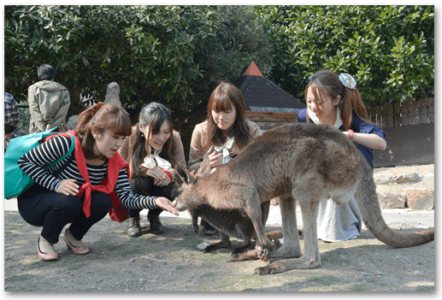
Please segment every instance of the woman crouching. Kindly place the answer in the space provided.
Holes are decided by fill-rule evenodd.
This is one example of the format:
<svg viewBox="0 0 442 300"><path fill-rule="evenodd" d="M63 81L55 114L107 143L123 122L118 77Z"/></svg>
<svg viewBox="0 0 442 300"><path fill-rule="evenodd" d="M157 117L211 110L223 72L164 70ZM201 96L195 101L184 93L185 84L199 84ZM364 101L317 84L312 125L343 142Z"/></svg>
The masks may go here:
<svg viewBox="0 0 442 300"><path fill-rule="evenodd" d="M131 137L126 139L119 151L120 155L129 163L131 172L131 178L130 183L132 190L136 193L154 196L161 196L171 199L176 174L173 168L176 162L180 162L184 166L186 166L184 151L180 136L178 132L173 130L173 124L168 109L162 104L156 102L152 102L143 106L139 116L139 122L133 127ZM140 224L140 213L141 209L130 209L127 231L128 237L138 237L142 235ZM162 209L149 209L147 216L150 226L150 233L157 235L164 234L164 228L159 218Z"/></svg>
<svg viewBox="0 0 442 300"><path fill-rule="evenodd" d="M43 169L68 153L71 143L71 137L58 135L38 146L21 157L17 165L37 183L18 197L18 210L25 221L34 226L44 226L37 242L37 248L39 256L42 261L58 260L58 255L53 245L57 243L61 232L66 224L71 224L64 234L63 239L67 246L74 254L83 255L90 252L89 248L81 241L91 227L106 216L112 206L110 193L114 190L124 207L131 209L164 209L178 216L178 213L167 198L161 197L139 195L132 192L128 179L127 165L117 152L124 140L131 133L131 124L129 116L125 110L116 105L99 103L80 113L78 124L74 133L76 137L75 150L47 170Z"/></svg>

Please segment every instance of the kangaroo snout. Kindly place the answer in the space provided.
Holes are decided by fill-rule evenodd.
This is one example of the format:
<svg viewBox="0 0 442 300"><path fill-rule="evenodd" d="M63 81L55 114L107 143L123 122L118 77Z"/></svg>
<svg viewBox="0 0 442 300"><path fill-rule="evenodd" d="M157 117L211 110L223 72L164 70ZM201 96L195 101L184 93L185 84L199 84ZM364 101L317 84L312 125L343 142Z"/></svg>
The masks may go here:
<svg viewBox="0 0 442 300"><path fill-rule="evenodd" d="M180 212L186 210L188 208L187 205L183 204L180 200L179 202L179 198L178 198L173 201L174 205L175 203L175 208Z"/></svg>

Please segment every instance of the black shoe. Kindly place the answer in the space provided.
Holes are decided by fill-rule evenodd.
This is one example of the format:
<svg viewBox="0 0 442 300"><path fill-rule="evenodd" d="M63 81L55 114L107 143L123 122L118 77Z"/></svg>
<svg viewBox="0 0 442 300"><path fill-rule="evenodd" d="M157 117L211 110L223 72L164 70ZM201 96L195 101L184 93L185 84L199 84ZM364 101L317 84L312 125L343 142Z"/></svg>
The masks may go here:
<svg viewBox="0 0 442 300"><path fill-rule="evenodd" d="M142 235L140 224L140 217L133 217L128 219L127 234L127 236L132 237L138 237Z"/></svg>
<svg viewBox="0 0 442 300"><path fill-rule="evenodd" d="M156 235L160 235L164 233L164 229L160 221L159 216L148 216L148 220L150 224L150 232Z"/></svg>

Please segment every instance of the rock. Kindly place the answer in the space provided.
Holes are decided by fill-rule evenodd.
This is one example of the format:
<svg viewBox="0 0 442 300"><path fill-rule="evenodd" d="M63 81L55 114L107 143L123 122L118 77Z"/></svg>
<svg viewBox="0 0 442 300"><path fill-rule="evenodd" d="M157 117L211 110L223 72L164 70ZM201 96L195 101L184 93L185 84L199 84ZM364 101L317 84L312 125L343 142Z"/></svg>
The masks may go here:
<svg viewBox="0 0 442 300"><path fill-rule="evenodd" d="M405 208L406 206L406 194L401 192L402 193L386 193L382 194L378 193L378 197L381 208L382 209L386 209Z"/></svg>
<svg viewBox="0 0 442 300"><path fill-rule="evenodd" d="M207 241L204 241L204 242L198 245L197 246L198 249L202 251L209 245L211 244Z"/></svg>
<svg viewBox="0 0 442 300"><path fill-rule="evenodd" d="M389 174L381 174L377 175L374 175L374 180L376 184L386 184L393 183L394 181L394 176L393 176Z"/></svg>
<svg viewBox="0 0 442 300"><path fill-rule="evenodd" d="M78 115L74 115L72 116L71 116L68 120L66 124L67 130L75 130L76 127L78 123Z"/></svg>
<svg viewBox="0 0 442 300"><path fill-rule="evenodd" d="M413 210L427 210L429 211L434 209L434 191L430 189L420 188L406 188L401 191L406 194L406 203L409 208Z"/></svg>
<svg viewBox="0 0 442 300"><path fill-rule="evenodd" d="M115 82L111 82L107 87L107 91L105 97L104 103L106 104L109 103L113 103L121 107L122 103L121 105L119 94L120 94L120 89L119 85Z"/></svg>
<svg viewBox="0 0 442 300"><path fill-rule="evenodd" d="M398 176L395 178L395 182L398 183L412 182L413 183L419 182L423 177L423 175L421 174L415 173L411 173L413 174L410 174Z"/></svg>

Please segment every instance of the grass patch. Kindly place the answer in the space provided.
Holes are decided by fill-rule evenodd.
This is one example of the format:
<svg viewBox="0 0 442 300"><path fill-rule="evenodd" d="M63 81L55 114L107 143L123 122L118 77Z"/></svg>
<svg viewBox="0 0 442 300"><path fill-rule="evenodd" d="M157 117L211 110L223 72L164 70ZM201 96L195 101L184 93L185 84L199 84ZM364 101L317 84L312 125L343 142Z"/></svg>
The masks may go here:
<svg viewBox="0 0 442 300"><path fill-rule="evenodd" d="M88 264L84 263L77 263L79 264L75 264L67 266L67 270L72 271L82 269L84 267L88 266Z"/></svg>
<svg viewBox="0 0 442 300"><path fill-rule="evenodd" d="M336 283L342 281L337 277L329 275L325 275L323 276L317 276L311 277L307 279L307 282L310 282L323 285L330 285L334 283Z"/></svg>
<svg viewBox="0 0 442 300"><path fill-rule="evenodd" d="M267 282L265 278L261 276L252 276L247 274L235 276L226 277L219 273L209 272L201 276L201 280L197 286L197 290L201 292L226 291L238 292L239 291L257 291L263 287ZM214 280L216 275L218 277Z"/></svg>
<svg viewBox="0 0 442 300"><path fill-rule="evenodd" d="M226 261L229 259L230 255L230 253L222 253L212 252L210 253L205 253L201 258L201 260L206 261L211 261L211 262L215 261L219 261L223 260Z"/></svg>
<svg viewBox="0 0 442 300"><path fill-rule="evenodd" d="M419 286L416 288L416 292L434 292L434 286Z"/></svg>
<svg viewBox="0 0 442 300"><path fill-rule="evenodd" d="M33 275L25 274L21 275L14 275L5 278L5 282L8 283L19 282L26 281L34 277Z"/></svg>
<svg viewBox="0 0 442 300"><path fill-rule="evenodd" d="M368 286L366 284L360 283L356 283L358 284L354 284L349 287L349 291L354 292L361 292L369 290Z"/></svg>
<svg viewBox="0 0 442 300"><path fill-rule="evenodd" d="M26 264L30 269L43 268L48 268L55 267L57 263L60 263L57 261L42 261L38 259L38 260L31 261Z"/></svg>

